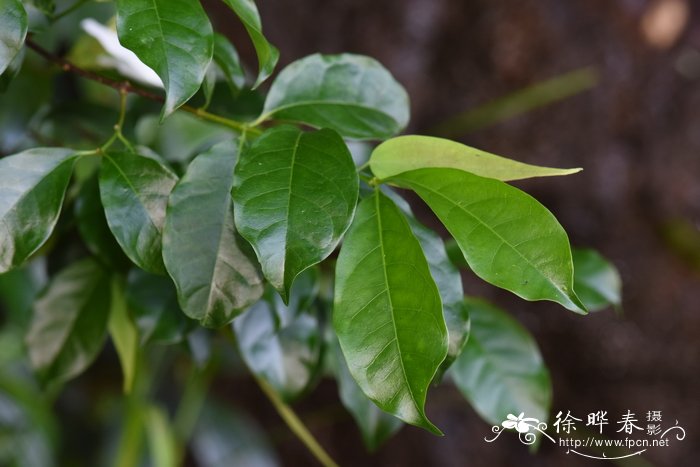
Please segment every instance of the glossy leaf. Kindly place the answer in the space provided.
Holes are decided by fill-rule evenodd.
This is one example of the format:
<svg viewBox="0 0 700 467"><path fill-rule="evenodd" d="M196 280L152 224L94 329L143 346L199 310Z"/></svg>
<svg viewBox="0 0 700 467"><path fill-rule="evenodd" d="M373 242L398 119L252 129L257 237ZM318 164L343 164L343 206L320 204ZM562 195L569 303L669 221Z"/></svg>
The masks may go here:
<svg viewBox="0 0 700 467"><path fill-rule="evenodd" d="M380 179L385 179L407 171L424 168L451 168L466 171L484 177L507 181L536 177L567 175L576 173L583 170L579 168L569 169L563 169L535 166L485 152L450 140L426 136L412 135L395 137L384 142L374 149L371 156L370 165L373 174Z"/></svg>
<svg viewBox="0 0 700 467"><path fill-rule="evenodd" d="M121 44L135 53L139 59L156 72L163 82L166 92L166 99L162 114L163 119L193 96L200 87L213 54L213 31L207 15L197 0L117 0L117 30Z"/></svg>
<svg viewBox="0 0 700 467"><path fill-rule="evenodd" d="M329 55L314 54L292 63L279 74L273 83L266 100L262 118L274 117L278 119L295 121L317 127L332 128L345 137L360 139L376 139L390 137L400 132L408 123L410 111L408 97L404 89L380 63L371 58L353 54Z"/></svg>
<svg viewBox="0 0 700 467"><path fill-rule="evenodd" d="M622 284L620 276L615 266L594 250L588 249L573 249L574 279L574 289L589 311L597 311L612 305L618 308L621 304L621 294Z"/></svg>
<svg viewBox="0 0 700 467"><path fill-rule="evenodd" d="M444 372L461 352L469 337L470 322L467 308L464 304L464 294L460 272L452 263L448 257L444 243L439 235L419 222L415 217L408 203L401 196L386 188L383 192L395 202L405 215L412 230L421 245L430 269L431 274L439 290L443 307L443 313L447 327L449 340L447 356L443 362L437 376L436 381L440 380Z"/></svg>
<svg viewBox="0 0 700 467"><path fill-rule="evenodd" d="M448 338L439 293L420 245L402 213L390 199L378 191L360 203L353 224L344 241L337 263L333 324L351 374L366 395L381 408L408 423L422 427L436 434L441 432L425 417L424 406L428 387L447 354Z"/></svg>
<svg viewBox="0 0 700 467"><path fill-rule="evenodd" d="M22 48L27 33L28 23L27 14L20 0L0 0L0 74L2 74Z"/></svg>
<svg viewBox="0 0 700 467"><path fill-rule="evenodd" d="M216 327L228 323L244 309L262 297L263 287L251 247L237 234L234 224L233 202L230 194L233 182L233 169L236 162L238 149L234 142L224 142L195 158L189 166L186 173L171 192L163 235L163 257L167 270L177 286L179 302L185 313L205 326Z"/></svg>
<svg viewBox="0 0 700 467"><path fill-rule="evenodd" d="M0 308L4 313L4 326L8 329L11 325L25 331L31 319L31 312L34 300L38 294L45 286L48 281L45 258L40 257L21 267L0 275Z"/></svg>
<svg viewBox="0 0 700 467"><path fill-rule="evenodd" d="M508 414L519 414L524 412L527 417L534 417L541 421L547 421L551 404L552 390L550 376L535 342L526 329L504 312L483 301L475 299L467 299L466 303L469 309L472 323L471 336L463 352L449 371L458 388L479 414L490 424L500 424Z"/></svg>
<svg viewBox="0 0 700 467"><path fill-rule="evenodd" d="M108 324L108 329L121 363L123 378L123 388L125 393L129 394L133 387L137 364L138 353L140 345L138 331L129 313L124 295L124 285L120 279L116 278L112 280L112 301Z"/></svg>
<svg viewBox="0 0 700 467"><path fill-rule="evenodd" d="M216 33L214 35L214 53L213 58L215 62L219 67L222 72L225 79L235 93L245 85L245 74L240 61L238 53L234 45L223 35Z"/></svg>
<svg viewBox="0 0 700 467"><path fill-rule="evenodd" d="M96 176L86 181L80 191L74 205L76 223L81 236L90 252L97 257L108 266L120 270L126 269L131 263L125 255L110 230L105 217L105 211L100 199L98 180Z"/></svg>
<svg viewBox="0 0 700 467"><path fill-rule="evenodd" d="M72 264L57 274L35 303L32 322L26 338L26 343L31 364L45 383L59 384L76 376L86 369L101 350L106 334L110 310L111 296L110 276L94 259L85 259Z"/></svg>
<svg viewBox="0 0 700 467"><path fill-rule="evenodd" d="M335 375L339 391L340 399L344 407L350 412L359 428L365 445L370 451L374 451L399 430L404 425L399 419L386 413L377 407L362 391L350 373L339 346L336 340L332 349L335 371Z"/></svg>
<svg viewBox="0 0 700 467"><path fill-rule="evenodd" d="M256 375L263 378L286 400L293 400L307 390L318 374L321 364L322 337L318 314L313 302L318 293L318 273L314 268L303 273L294 285L289 306L285 306L280 297L270 288L266 291L264 298L256 303L233 322L241 355L248 366Z"/></svg>
<svg viewBox="0 0 700 467"><path fill-rule="evenodd" d="M506 289L527 300L549 300L554 301L577 313L586 313L585 308L576 295L573 288L573 269L570 246L566 233L551 212L530 196L516 188L499 181L481 177L455 169L437 168L426 168L403 173L388 180L397 185L414 190L431 208L456 240L470 267L479 277L499 287Z"/></svg>
<svg viewBox="0 0 700 467"><path fill-rule="evenodd" d="M21 264L44 244L51 234L56 223L62 206L66 188L70 179L74 162L76 157L72 150L57 148L36 148L0 159L0 273Z"/></svg>
<svg viewBox="0 0 700 467"><path fill-rule="evenodd" d="M24 43L24 39L27 35L27 13L19 0L0 0L0 74L2 74L22 48Z"/></svg>
<svg viewBox="0 0 700 467"><path fill-rule="evenodd" d="M224 0L236 14L242 22L250 37L256 52L259 64L259 71L253 89L257 88L261 83L267 79L274 70L279 58L279 51L271 44L267 40L262 32L262 26L260 16L256 5L253 0Z"/></svg>
<svg viewBox="0 0 700 467"><path fill-rule="evenodd" d="M133 316L143 344L152 342L156 343L171 344L181 342L195 323L185 316L178 305L175 287L169 277L150 274L134 268L129 274L126 289L126 299Z"/></svg>
<svg viewBox="0 0 700 467"><path fill-rule="evenodd" d="M242 153L235 169L233 194L235 221L241 235L251 243L261 264L264 275L286 301L294 278L302 271L326 258L335 248L351 221L358 194L358 178L350 153L338 133L326 129L306 134L295 127L281 126L267 131Z"/></svg>
<svg viewBox="0 0 700 467"><path fill-rule="evenodd" d="M177 181L177 177L163 165L154 159L131 153L111 153L104 156L99 177L100 193L108 225L118 243L129 258L138 266L147 271L155 273L165 273L161 254L162 248L162 231L169 194Z"/></svg>

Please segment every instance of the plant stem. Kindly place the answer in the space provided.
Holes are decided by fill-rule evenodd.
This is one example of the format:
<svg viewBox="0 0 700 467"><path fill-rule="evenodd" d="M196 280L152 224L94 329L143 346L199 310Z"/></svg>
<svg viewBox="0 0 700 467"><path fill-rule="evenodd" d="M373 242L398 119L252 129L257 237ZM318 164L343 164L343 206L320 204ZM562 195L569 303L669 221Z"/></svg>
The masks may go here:
<svg viewBox="0 0 700 467"><path fill-rule="evenodd" d="M113 88L123 93L129 93L138 95L149 100L161 103L165 101L164 97L133 85L127 81L118 81L88 70L83 69L64 59L53 54L35 42L30 37L26 37L25 44L30 48L46 60L57 65L65 72L70 72L82 77ZM250 124L231 119L208 112L206 110L184 105L178 109L192 114L204 120L221 125L225 126L240 132L246 129L250 134L258 135L262 133L260 129L254 128L258 124L254 122Z"/></svg>
<svg viewBox="0 0 700 467"><path fill-rule="evenodd" d="M56 14L51 18L54 22L70 14L81 7L90 0L76 0L72 5L61 12Z"/></svg>
<svg viewBox="0 0 700 467"><path fill-rule="evenodd" d="M271 402L280 416L285 422L293 433L300 439L319 462L326 467L338 467L338 465L328 454L308 430L292 409L285 403L271 386L263 379L254 374L253 376L259 386Z"/></svg>

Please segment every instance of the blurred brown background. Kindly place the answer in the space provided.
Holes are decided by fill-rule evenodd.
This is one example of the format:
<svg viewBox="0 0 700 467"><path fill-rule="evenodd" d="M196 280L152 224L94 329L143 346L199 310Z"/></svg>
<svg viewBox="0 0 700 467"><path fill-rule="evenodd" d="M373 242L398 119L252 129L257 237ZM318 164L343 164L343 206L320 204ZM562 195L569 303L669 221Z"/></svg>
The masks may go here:
<svg viewBox="0 0 700 467"><path fill-rule="evenodd" d="M595 89L481 130L464 133L458 140L482 149L539 165L585 167L583 174L518 183L550 208L569 232L573 245L597 248L619 267L624 283L624 316L618 317L610 310L582 317L549 303L526 303L465 275L466 292L486 297L513 313L536 336L554 381L554 412L571 410L579 419L596 410L607 410L612 426L622 413L632 409L641 421L648 410L662 410L664 427L678 421L687 431L687 439L645 452L645 459L658 466L700 466L700 61L700 2L677 0L354 0L263 0L259 2L266 34L281 50L281 66L310 53L356 52L373 56L387 66L411 95L413 116L409 132L426 134L443 120L517 90L583 66L595 66L600 78ZM332 383L324 383L296 408L331 454L344 465L389 466L611 465L611 461L594 461L566 454L566 449L545 444L534 456L511 435L489 444L482 441L491 429L449 385L430 391L427 414L447 434L442 439L408 426L374 455L366 454L350 416L343 414ZM276 434L276 447L285 466L312 465L313 461L254 386L217 390L243 396L248 410ZM242 49L247 64L256 64L244 32L218 2L206 2L218 29L226 31Z"/></svg>

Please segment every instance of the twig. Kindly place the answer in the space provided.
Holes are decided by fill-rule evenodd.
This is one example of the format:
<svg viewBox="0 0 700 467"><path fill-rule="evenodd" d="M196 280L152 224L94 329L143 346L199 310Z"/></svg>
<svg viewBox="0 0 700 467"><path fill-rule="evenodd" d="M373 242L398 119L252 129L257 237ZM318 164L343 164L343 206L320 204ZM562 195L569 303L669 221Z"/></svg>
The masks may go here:
<svg viewBox="0 0 700 467"><path fill-rule="evenodd" d="M30 48L46 60L57 65L65 72L73 73L86 79L94 81L117 90L121 93L128 93L135 94L149 100L161 103L166 102L163 96L135 86L127 81L118 81L88 70L79 67L69 61L50 52L38 44L28 36L24 43ZM182 105L179 109L190 113L202 119L225 126L240 132L246 131L252 134L257 135L261 134L261 130L254 128L255 124L249 125L245 123L210 113L202 109L192 107L187 105Z"/></svg>

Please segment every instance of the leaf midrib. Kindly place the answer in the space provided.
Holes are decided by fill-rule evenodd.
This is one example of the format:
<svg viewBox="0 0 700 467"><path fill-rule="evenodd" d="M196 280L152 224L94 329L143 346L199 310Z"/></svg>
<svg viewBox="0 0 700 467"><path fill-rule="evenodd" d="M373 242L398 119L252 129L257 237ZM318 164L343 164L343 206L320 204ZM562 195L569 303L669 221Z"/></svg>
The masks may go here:
<svg viewBox="0 0 700 467"><path fill-rule="evenodd" d="M474 214L470 212L463 206L444 195L427 186L415 181L410 181L409 183L414 184L423 189L442 198L455 206L461 211L472 218L488 230L519 256L541 277L549 284L554 287L556 291L563 295L568 301L578 308L578 305L571 300L565 290L563 290L549 277L543 273L526 257L513 245L504 238L480 218Z"/></svg>
<svg viewBox="0 0 700 467"><path fill-rule="evenodd" d="M379 206L380 196L379 192L375 192L375 209L376 213L379 239L380 248L382 263L382 270L390 308L392 328L394 331L394 340L396 343L402 375L407 388L415 407L420 414L421 412L420 407L416 399L411 386L408 381L400 345L394 312L393 300L392 299L387 272L387 266L384 245L381 215Z"/></svg>

